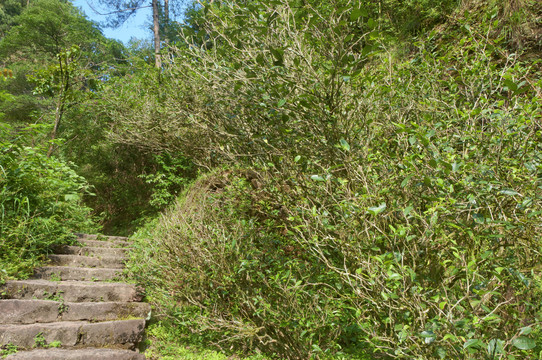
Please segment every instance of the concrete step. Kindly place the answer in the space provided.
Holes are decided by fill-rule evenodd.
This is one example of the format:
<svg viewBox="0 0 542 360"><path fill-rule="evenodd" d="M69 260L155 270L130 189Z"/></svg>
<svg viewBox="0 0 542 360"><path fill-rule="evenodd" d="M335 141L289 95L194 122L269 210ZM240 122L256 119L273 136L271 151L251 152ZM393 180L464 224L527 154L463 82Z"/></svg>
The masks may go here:
<svg viewBox="0 0 542 360"><path fill-rule="evenodd" d="M102 281L118 279L122 276L122 269L96 268L73 267L61 266L47 266L35 269L34 276L35 279L55 280L69 280L92 281Z"/></svg>
<svg viewBox="0 0 542 360"><path fill-rule="evenodd" d="M7 299L5 300L0 300L0 314L4 314L0 318L0 324L20 324L47 323L65 321L89 321L93 322L104 321L110 321L131 318L149 319L151 310L150 304L133 302L128 303L124 302L87 302L83 303L69 302L63 302L47 300L27 300Z"/></svg>
<svg viewBox="0 0 542 360"><path fill-rule="evenodd" d="M141 301L142 295L134 285L122 283L75 281L51 281L39 280L27 280L7 281L4 286L0 287L0 293L4 292L6 298L25 300L35 299L50 300L57 300L61 299L66 302L100 302L117 301L134 302Z"/></svg>
<svg viewBox="0 0 542 360"><path fill-rule="evenodd" d="M142 354L127 350L98 348L74 349L69 350L52 348L50 349L38 349L30 351L23 351L7 356L4 360L145 360L145 356Z"/></svg>
<svg viewBox="0 0 542 360"><path fill-rule="evenodd" d="M75 255L100 257L101 256L108 256L122 258L126 258L126 255L129 250L130 249L122 248L92 247L84 246L86 247L74 246L65 245L55 248L55 254Z"/></svg>
<svg viewBox="0 0 542 360"><path fill-rule="evenodd" d="M8 281L0 288L0 348L9 344L19 348L17 353L9 355L6 359L69 360L145 360L144 355L126 349L134 349L141 340L146 319L150 318L151 309L149 304L139 302L143 296L141 291L134 285L117 282L108 282L121 276L130 243L123 237L109 237L78 234L78 242L84 246L62 246L57 249L57 254L50 256L51 264L35 270L35 279L30 280ZM43 348L53 344L52 348Z"/></svg>
<svg viewBox="0 0 542 360"><path fill-rule="evenodd" d="M84 347L118 347L126 349L133 349L137 343L141 340L145 324L145 319L112 321L92 323L81 321L69 321L41 324L13 325L0 325L0 346L11 344L23 349L30 349L39 343L50 344L54 342L60 342L61 348Z"/></svg>
<svg viewBox="0 0 542 360"><path fill-rule="evenodd" d="M130 242L118 240L105 241L103 240L81 239L77 240L82 244L89 247L95 247L116 248L128 248L132 246L132 243Z"/></svg>
<svg viewBox="0 0 542 360"><path fill-rule="evenodd" d="M90 239L94 240L111 241L128 241L129 239L128 237L120 236L109 236L105 235L89 234L85 234L78 233L74 234L76 235L78 239Z"/></svg>
<svg viewBox="0 0 542 360"><path fill-rule="evenodd" d="M51 260L51 265L62 266L89 267L116 268L124 268L124 259L113 256L108 256L94 257L74 255L58 255L49 255L49 259Z"/></svg>

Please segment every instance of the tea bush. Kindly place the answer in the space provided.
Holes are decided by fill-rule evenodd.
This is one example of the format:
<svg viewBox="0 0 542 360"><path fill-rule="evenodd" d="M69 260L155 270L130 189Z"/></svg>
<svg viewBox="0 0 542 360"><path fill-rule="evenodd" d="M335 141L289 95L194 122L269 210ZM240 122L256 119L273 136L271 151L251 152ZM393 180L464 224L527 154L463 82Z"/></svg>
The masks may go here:
<svg viewBox="0 0 542 360"><path fill-rule="evenodd" d="M542 173L541 64L510 50L503 37L491 38L501 21L489 7L480 12L475 22L469 17L453 16L447 23L447 32L431 31L409 45L408 58L402 58L381 38L374 20L366 19L358 1L341 7L295 7L292 2L280 0L269 3L209 5L199 32L185 34L185 41L193 46L179 49L166 71L172 77L166 86L179 91L166 92L154 111L117 121L115 139L152 148L166 148L190 155L202 168L227 163L232 167L199 179L157 223L151 241L141 240L132 265L134 274L145 284L160 314L169 318L185 331L186 338L209 342L225 350L260 351L277 358L300 359L339 356L377 358L431 359L506 359L535 357L542 349L540 337Z"/></svg>

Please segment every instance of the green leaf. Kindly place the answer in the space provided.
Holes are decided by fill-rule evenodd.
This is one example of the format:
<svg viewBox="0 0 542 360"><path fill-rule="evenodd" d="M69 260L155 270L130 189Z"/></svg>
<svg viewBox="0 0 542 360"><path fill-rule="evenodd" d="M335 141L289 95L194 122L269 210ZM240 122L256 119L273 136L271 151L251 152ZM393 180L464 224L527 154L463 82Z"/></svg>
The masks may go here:
<svg viewBox="0 0 542 360"><path fill-rule="evenodd" d="M385 210L387 206L385 202L384 202L379 205L380 206L369 207L368 210L369 213L376 216L377 215L381 213Z"/></svg>
<svg viewBox="0 0 542 360"><path fill-rule="evenodd" d="M391 273L388 278L391 280L402 280L402 276L400 274L396 273Z"/></svg>
<svg viewBox="0 0 542 360"><path fill-rule="evenodd" d="M372 53L375 48L374 47L370 45L366 45L366 47L365 45L362 51L362 56L366 56L371 53Z"/></svg>
<svg viewBox="0 0 542 360"><path fill-rule="evenodd" d="M271 48L270 51L276 60L274 63L274 65L279 66L283 66L284 56L284 50L280 48Z"/></svg>
<svg viewBox="0 0 542 360"><path fill-rule="evenodd" d="M513 340L512 345L517 348L521 350L528 350L532 349L536 347L536 343L534 340L524 336L521 336Z"/></svg>
<svg viewBox="0 0 542 360"><path fill-rule="evenodd" d="M463 346L463 349L478 347L481 345L481 341L478 339L471 339L467 341L466 341Z"/></svg>
<svg viewBox="0 0 542 360"><path fill-rule="evenodd" d="M322 176L318 175L312 175L310 178L315 181L319 181L320 182L325 181L325 180Z"/></svg>
<svg viewBox="0 0 542 360"><path fill-rule="evenodd" d="M281 99L281 101L280 99L277 105L279 108L283 106L286 102L286 101L285 99Z"/></svg>
<svg viewBox="0 0 542 360"><path fill-rule="evenodd" d="M363 16L367 16L367 11L364 9L353 9L351 15L350 14L350 19L351 21L355 21L359 19L359 18Z"/></svg>
<svg viewBox="0 0 542 360"><path fill-rule="evenodd" d="M77 201L79 199L79 195L77 194L68 194L64 195L65 202L66 201Z"/></svg>
<svg viewBox="0 0 542 360"><path fill-rule="evenodd" d="M425 339L424 340L425 344L430 344L434 342L435 340L435 336L434 332L429 330L430 331L424 331L420 333L420 336Z"/></svg>
<svg viewBox="0 0 542 360"><path fill-rule="evenodd" d="M513 92L515 92L518 88L517 84L512 81L508 79L505 79L503 82L506 87Z"/></svg>
<svg viewBox="0 0 542 360"><path fill-rule="evenodd" d="M452 170L453 172L457 172L461 166L461 164L454 162L452 165Z"/></svg>
<svg viewBox="0 0 542 360"><path fill-rule="evenodd" d="M474 219L476 223L480 224L484 224L485 222L485 218L482 214L476 213L474 214L473 215L473 219Z"/></svg>
<svg viewBox="0 0 542 360"><path fill-rule="evenodd" d="M342 148L346 151L350 151L350 146L343 138L342 140L341 138L340 143L341 148Z"/></svg>
<svg viewBox="0 0 542 360"><path fill-rule="evenodd" d="M502 194L503 194L511 196L519 195L519 193L514 190L510 189L505 189L498 191Z"/></svg>
<svg viewBox="0 0 542 360"><path fill-rule="evenodd" d="M532 327L530 326L526 326L528 327L524 327L520 329L520 335L527 335L531 333L532 331Z"/></svg>
<svg viewBox="0 0 542 360"><path fill-rule="evenodd" d="M488 343L488 349L487 347L488 355L493 356L497 354L503 354L504 352L504 344L502 340L498 339L493 339Z"/></svg>

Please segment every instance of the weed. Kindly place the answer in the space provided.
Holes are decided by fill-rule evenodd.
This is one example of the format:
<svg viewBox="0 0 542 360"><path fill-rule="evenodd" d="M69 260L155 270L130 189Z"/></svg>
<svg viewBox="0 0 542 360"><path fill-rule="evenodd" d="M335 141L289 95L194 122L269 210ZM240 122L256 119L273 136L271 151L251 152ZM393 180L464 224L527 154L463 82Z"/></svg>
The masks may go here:
<svg viewBox="0 0 542 360"><path fill-rule="evenodd" d="M47 343L45 338L42 332L40 332L35 336L34 341L34 348L43 348L47 346Z"/></svg>
<svg viewBox="0 0 542 360"><path fill-rule="evenodd" d="M43 297L46 300L50 300L54 301L63 302L64 300L63 295L63 291L58 291L60 292L49 294L48 292L44 292Z"/></svg>
<svg viewBox="0 0 542 360"><path fill-rule="evenodd" d="M12 344L7 344L1 347L0 348L0 357L4 358L5 357L11 354L14 354L18 352L18 348L16 345Z"/></svg>
<svg viewBox="0 0 542 360"><path fill-rule="evenodd" d="M60 348L62 345L60 341L56 340L57 341L54 341L47 345L48 348Z"/></svg>
<svg viewBox="0 0 542 360"><path fill-rule="evenodd" d="M52 281L58 282L63 280L61 278L60 275L61 274L56 273L51 273L50 278L48 278Z"/></svg>
<svg viewBox="0 0 542 360"><path fill-rule="evenodd" d="M60 341L56 340L48 344L42 332L40 332L35 336L34 341L34 348L60 348L62 345Z"/></svg>
<svg viewBox="0 0 542 360"><path fill-rule="evenodd" d="M67 311L69 308L69 306L63 301L65 300L61 300L59 303L58 308L58 314L60 315Z"/></svg>

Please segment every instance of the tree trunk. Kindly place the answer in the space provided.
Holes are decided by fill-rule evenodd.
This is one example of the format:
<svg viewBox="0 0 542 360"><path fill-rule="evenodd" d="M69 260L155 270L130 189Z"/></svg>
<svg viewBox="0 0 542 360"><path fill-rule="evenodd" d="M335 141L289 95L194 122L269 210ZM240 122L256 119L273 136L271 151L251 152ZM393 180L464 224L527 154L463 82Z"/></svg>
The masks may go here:
<svg viewBox="0 0 542 360"><path fill-rule="evenodd" d="M167 26L169 22L169 0L164 0L164 11L165 25Z"/></svg>
<svg viewBox="0 0 542 360"><path fill-rule="evenodd" d="M67 55L65 61L67 62L63 65L63 60L60 51L58 56L60 75L61 84L56 105L55 114L55 120L53 129L51 133L51 142L46 156L50 158L55 148L53 142L56 138L65 108L67 91L68 93L70 86L70 78L68 60L69 62Z"/></svg>
<svg viewBox="0 0 542 360"><path fill-rule="evenodd" d="M154 36L155 58L155 64L156 68L161 68L161 62L160 45L159 22L159 12L158 1L160 0L152 0L153 14L153 26Z"/></svg>
<svg viewBox="0 0 542 360"><path fill-rule="evenodd" d="M57 101L55 112L55 120L53 129L51 135L51 142L47 153L47 157L51 157L52 154L55 148L54 145L53 141L55 140L62 117L64 109L64 107L63 94L60 94Z"/></svg>

